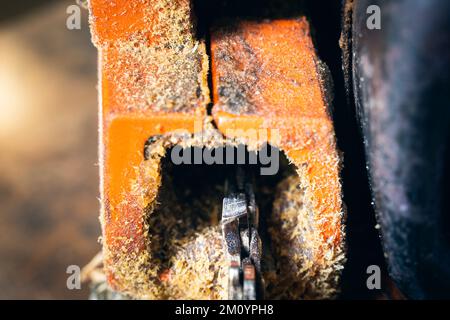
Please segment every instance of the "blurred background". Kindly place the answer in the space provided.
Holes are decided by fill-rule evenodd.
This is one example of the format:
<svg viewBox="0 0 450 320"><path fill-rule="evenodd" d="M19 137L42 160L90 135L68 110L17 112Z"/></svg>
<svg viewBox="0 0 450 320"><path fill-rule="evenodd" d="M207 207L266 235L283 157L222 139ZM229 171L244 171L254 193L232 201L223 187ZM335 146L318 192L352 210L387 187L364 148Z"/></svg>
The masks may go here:
<svg viewBox="0 0 450 320"><path fill-rule="evenodd" d="M66 29L67 7L76 1L21 0L19 1L2 1L0 13L0 253L0 299L49 299L86 298L89 292L84 284L81 290L68 290L66 286L66 269L70 264L82 267L101 249L98 240L100 233L98 218L99 203L98 199L97 134L96 51L90 40L87 9L81 11L82 21L81 30L70 30Z"/></svg>

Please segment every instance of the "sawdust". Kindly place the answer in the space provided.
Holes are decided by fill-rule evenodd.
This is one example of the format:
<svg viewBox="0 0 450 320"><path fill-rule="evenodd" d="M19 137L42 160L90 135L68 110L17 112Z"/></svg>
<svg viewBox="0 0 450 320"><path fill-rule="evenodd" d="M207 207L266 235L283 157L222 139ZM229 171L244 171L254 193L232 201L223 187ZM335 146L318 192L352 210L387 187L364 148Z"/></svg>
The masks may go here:
<svg viewBox="0 0 450 320"><path fill-rule="evenodd" d="M152 259L147 268L154 269L158 277L157 284L161 291L161 297L168 299L215 299L224 298L225 288L225 277L226 271L220 231L218 225L221 207L221 200L224 190L210 174L209 178L201 175L205 173L200 167L193 168L196 172L189 172L183 167L174 166L167 161L163 161L162 169L163 181L157 200L159 204L153 212L149 212L147 221L148 231L149 250L152 254Z"/></svg>
<svg viewBox="0 0 450 320"><path fill-rule="evenodd" d="M218 183L207 183L208 173L192 178L204 186L198 190L194 188L183 188L164 164L164 158L171 147L179 145L185 148L196 147L217 148L225 144L235 146L243 141L226 139L213 127L211 117L205 117L205 131L197 135L164 135L148 147L148 158L138 168L138 180L132 194L138 198L136 206L147 208L143 211L145 250L136 247L130 248L132 233L129 239L121 239L122 246L112 257L106 245L104 255L111 258L112 263L107 266L127 296L144 299L225 299L228 291L227 271L219 223L223 190ZM103 50L102 58L103 74L112 86L115 104L128 110L147 110L155 113L168 111L191 112L196 106L205 106L209 101L209 92L207 80L208 60L204 42L194 37L195 31L189 0L163 1L149 1L148 30L111 43L97 43ZM320 236L319 215L311 210L308 199L310 186L305 183L304 174L299 167L296 175L287 178L277 187L269 185L267 193L274 198L265 209L266 228L265 257L271 258L263 261L263 268L267 298L330 298L336 296L338 289L337 284L343 260L343 248L324 243ZM247 140L249 150L257 150L261 144ZM230 96L239 102L239 91ZM128 221L124 228L133 228L133 221ZM150 191L142 186L153 186ZM201 192L193 197L196 190Z"/></svg>
<svg viewBox="0 0 450 320"><path fill-rule="evenodd" d="M195 38L195 24L190 1L186 0L161 0L159 1L149 1L144 15L147 29L122 37L110 42L103 42L97 39L93 29L93 41L103 52L102 56L103 75L108 82L114 97L114 104L129 110L178 111L188 112L199 106L205 106L209 101L209 90L207 81L208 61L204 40Z"/></svg>
<svg viewBox="0 0 450 320"><path fill-rule="evenodd" d="M341 28L342 30L339 41L339 45L341 49L342 57L345 86L348 96L350 95L351 87L352 56L352 32L353 14L353 10L354 4L353 0L345 0L345 5L343 6L342 17L342 23ZM349 97L346 98L349 99Z"/></svg>
<svg viewBox="0 0 450 320"><path fill-rule="evenodd" d="M124 106L129 110L151 110L156 112L161 111L190 111L193 106L206 105L209 101L209 93L207 83L207 69L208 61L204 43L197 41L187 42L175 47L165 47L164 45L150 46L145 38L140 37L127 41L120 41L116 43L116 48L119 59L112 59L106 64L111 71L105 70L109 81L116 84L117 88L116 100L119 105ZM116 70L125 70L117 74Z"/></svg>
<svg viewBox="0 0 450 320"><path fill-rule="evenodd" d="M319 59L315 59L315 62L318 74L320 75L319 79L320 83L320 89L326 105L327 107L327 112L329 117L332 117L333 112L332 107L333 109L334 91L334 85L331 73L326 63Z"/></svg>
<svg viewBox="0 0 450 320"><path fill-rule="evenodd" d="M142 252L130 252L125 245L113 268L116 275L127 289L124 293L135 298L146 299L226 299L228 291L227 266L219 223L222 201L224 195L223 180L230 172L225 169L213 169L202 166L178 167L165 160L171 147L181 145L185 148L206 146L212 148L228 145L237 146L237 141L224 139L215 129L211 128L201 135L183 136L166 135L156 140L149 148L150 159L144 162L146 166L157 166L162 180L155 200L149 203L145 211L147 250ZM319 224L321 218L312 210L307 197L309 186L305 184L301 169L295 170L292 165L282 164L282 172L270 181L265 178L257 184L257 197L261 212L263 245L265 251L262 262L266 299L315 299L334 298L339 292L339 279L344 259L343 245L335 247L332 241L328 244L323 241Z"/></svg>
<svg viewBox="0 0 450 320"><path fill-rule="evenodd" d="M194 238L179 249L173 260L173 265L169 277L172 277L171 282L177 284L169 289L168 296L172 299L206 299L223 300L227 299L228 293L228 271L223 248L223 241L219 226L217 226L207 228L200 233Z"/></svg>
<svg viewBox="0 0 450 320"><path fill-rule="evenodd" d="M262 89L258 87L258 82L260 75L263 71L257 58L253 50L241 35L237 37L232 31L234 26L228 26L226 27L220 26L213 29L213 34L221 34L221 41L214 41L215 47L213 48L214 54L214 59L220 63L220 67L223 71L219 73L218 86L216 94L220 97L220 103L214 108L221 108L226 106L228 112L239 114L244 114L255 113L255 104L252 100L252 93L256 91L261 91ZM235 53L239 58L230 56L230 51ZM245 67L242 65L245 60Z"/></svg>
<svg viewBox="0 0 450 320"><path fill-rule="evenodd" d="M272 242L273 253L276 261L276 270L266 272L265 277L270 289L266 290L269 299L328 299L336 297L339 291L339 280L344 261L344 249L342 245L337 247L323 242L319 222L320 217L312 210L306 195L309 186L304 184L301 177L296 175L286 178L277 186L276 199L273 205L273 211L270 217L269 230Z"/></svg>

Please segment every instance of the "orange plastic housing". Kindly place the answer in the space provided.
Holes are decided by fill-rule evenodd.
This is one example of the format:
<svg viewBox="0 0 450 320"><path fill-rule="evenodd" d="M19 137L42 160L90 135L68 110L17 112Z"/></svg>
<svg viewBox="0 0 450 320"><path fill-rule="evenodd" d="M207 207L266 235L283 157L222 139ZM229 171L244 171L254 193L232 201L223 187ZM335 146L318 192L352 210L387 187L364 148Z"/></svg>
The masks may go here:
<svg viewBox="0 0 450 320"><path fill-rule="evenodd" d="M231 138L238 137L237 129L249 129L275 131L280 138L278 145L304 174L315 212L323 219L321 226L324 244L341 246L341 217L342 207L339 177L339 162L331 119L327 109L328 101L322 80L323 70L319 63L311 40L308 23L304 18L259 22L239 22L232 28L216 28L211 31L211 54L214 104L212 114L217 127L222 134ZM193 133L201 129L195 126L205 121L209 92L200 84L192 87L187 94L199 96L197 100L181 109L158 108L143 97L141 79L153 78L158 82L155 66L146 62L133 47L152 48L160 42L152 27L156 24L169 25L174 21L163 21L156 1L136 0L90 0L90 6L93 40L99 51L100 105L99 117L100 139L101 214L104 260L108 282L114 290L129 292L143 279L130 280L121 265L122 259L134 259L132 270L145 270L145 262L137 258L146 250L145 209L155 200L160 182L158 168L143 173L140 166L144 161L144 146L149 137L169 133L181 129ZM190 0L173 0L177 7L190 12ZM202 61L197 62L200 83L208 71ZM123 50L124 45L129 45L131 49ZM161 90L173 90L169 86Z"/></svg>
<svg viewBox="0 0 450 320"><path fill-rule="evenodd" d="M280 140L278 145L298 168L302 168L307 180L305 183L311 193L308 198L312 199L315 212L325 220L321 227L324 241L331 239L338 245L341 240L341 219L337 213L342 212L341 191L339 176L339 159L336 149L333 125L328 109L327 93L323 82L327 75L317 58L310 34L309 24L304 17L299 19L279 20L260 22L240 22L232 26L220 27L212 32L211 49L214 103L213 116L219 130L229 136L233 136L236 129L247 130L265 130L277 134Z"/></svg>
<svg viewBox="0 0 450 320"><path fill-rule="evenodd" d="M144 160L144 145L150 137L181 129L193 133L195 129L195 123L203 123L203 119L206 114L207 92L200 96L196 103L185 107L182 111L158 110L151 104L147 104L137 92L135 79L139 77L152 77L153 66L140 62L139 55L131 50L122 50L123 44L131 43L135 46L153 47L158 42L158 38L152 36L151 27L159 18L155 1L101 0L91 0L90 5L92 34L99 53L99 89L100 108L99 113L100 141L99 146L100 170L101 214L103 237L104 264L109 283L115 290L126 291L120 275L117 275L115 266L119 265L124 251L136 254L146 249L144 212L146 205L152 201L158 188L158 178L156 174L146 180L146 185L140 185L139 172L138 168ZM178 6L183 6L189 12L190 0L175 0ZM138 76L128 81L125 74L133 74ZM148 189L147 199L142 199L142 193ZM140 109L134 106L145 104ZM193 87L192 91L196 91L198 87Z"/></svg>

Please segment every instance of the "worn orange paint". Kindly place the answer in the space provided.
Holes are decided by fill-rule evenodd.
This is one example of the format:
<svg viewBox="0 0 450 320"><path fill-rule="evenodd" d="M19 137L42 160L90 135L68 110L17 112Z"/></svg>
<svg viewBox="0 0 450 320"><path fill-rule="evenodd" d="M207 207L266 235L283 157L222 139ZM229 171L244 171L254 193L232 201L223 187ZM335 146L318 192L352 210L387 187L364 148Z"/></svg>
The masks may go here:
<svg viewBox="0 0 450 320"><path fill-rule="evenodd" d="M101 216L106 271L109 283L115 289L120 291L127 290L122 285L120 276L114 273L114 266L124 248L131 253L137 253L146 249L146 240L144 234L144 206L133 190L137 188L138 168L144 160L144 146L150 136L161 135L178 130L194 133L198 129L195 124L202 123L206 114L205 107L202 103L190 106L182 112L156 111L151 104L140 108L134 108L133 83L127 84L123 75L127 72L139 73L142 77L152 74L153 70L151 65L135 63L140 57L131 56L133 52L121 51L118 43L132 39L142 39L139 45L152 46L159 39L151 37L150 29L158 18L158 10L154 8L155 1L141 0L134 1L124 0L90 0L90 6L92 31L94 42L99 49L100 105L100 139L99 143L102 211ZM183 5L189 5L189 0L177 0ZM153 189L157 189L156 184Z"/></svg>
<svg viewBox="0 0 450 320"><path fill-rule="evenodd" d="M135 168L144 160L144 145L148 138L155 135L160 135L182 129L193 134L196 123L196 119L191 115L168 114L164 115L147 117L125 116L116 117L111 122L107 124L107 131L104 137L103 152L106 157L105 175L109 204L111 208L117 207L123 200L123 195L127 193L131 181L136 180L136 172ZM110 219L117 219L120 212L112 211L110 215Z"/></svg>
<svg viewBox="0 0 450 320"><path fill-rule="evenodd" d="M147 30L149 23L155 19L157 15L154 11L149 10L150 2L147 0L94 0L90 2L90 8L92 15L92 20L94 39L104 43L125 39L133 34Z"/></svg>
<svg viewBox="0 0 450 320"><path fill-rule="evenodd" d="M328 110L325 92L315 50L310 36L309 25L305 18L259 22L239 22L232 28L215 30L212 35L211 50L214 103L213 116L219 130L232 138L236 129L268 130L279 135L278 145L289 157L297 167L306 167L306 178L312 192L312 200L315 211L325 216L342 211L338 156L336 149L332 121ZM323 223L321 228L324 241L332 237L337 245L341 240L340 235L341 224L339 219ZM230 104L230 97L222 95L221 91L228 93L239 89L239 102L248 104L246 109L233 108ZM243 74L239 79L233 76L237 73ZM245 94L241 95L243 87Z"/></svg>

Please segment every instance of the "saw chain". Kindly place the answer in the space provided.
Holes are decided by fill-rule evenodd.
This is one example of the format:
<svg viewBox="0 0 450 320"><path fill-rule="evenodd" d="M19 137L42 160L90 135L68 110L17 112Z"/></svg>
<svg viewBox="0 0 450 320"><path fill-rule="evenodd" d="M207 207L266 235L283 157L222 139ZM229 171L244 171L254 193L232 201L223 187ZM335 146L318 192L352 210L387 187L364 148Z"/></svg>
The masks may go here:
<svg viewBox="0 0 450 320"><path fill-rule="evenodd" d="M226 254L229 265L229 299L234 300L255 300L262 297L261 274L261 264L262 244L258 233L259 217L259 212L256 204L252 181L246 177L245 173L242 167L237 167L235 179L228 179L226 182L226 195L223 200L222 219L221 217L222 232Z"/></svg>

